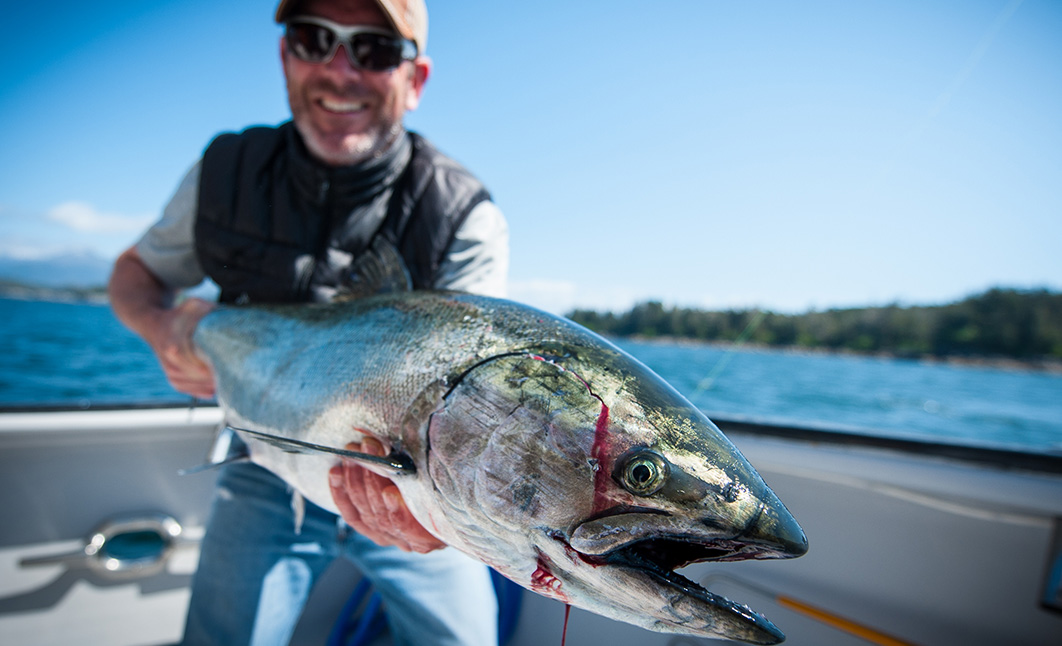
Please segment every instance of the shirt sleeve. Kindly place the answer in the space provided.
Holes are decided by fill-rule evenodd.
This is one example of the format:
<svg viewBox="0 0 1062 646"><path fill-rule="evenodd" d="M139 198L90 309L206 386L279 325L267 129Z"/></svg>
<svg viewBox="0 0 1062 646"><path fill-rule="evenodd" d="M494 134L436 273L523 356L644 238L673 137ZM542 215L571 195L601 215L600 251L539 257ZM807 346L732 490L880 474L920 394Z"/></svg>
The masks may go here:
<svg viewBox="0 0 1062 646"><path fill-rule="evenodd" d="M434 288L461 291L496 297L505 297L507 293L507 280L509 264L509 237L507 223L501 211L493 202L483 201L474 207L458 230L441 266Z"/></svg>
<svg viewBox="0 0 1062 646"><path fill-rule="evenodd" d="M194 237L194 227L201 165L198 161L187 173L163 211L162 218L148 229L135 246L145 265L167 286L176 289L189 288L201 283L206 276L197 259Z"/></svg>

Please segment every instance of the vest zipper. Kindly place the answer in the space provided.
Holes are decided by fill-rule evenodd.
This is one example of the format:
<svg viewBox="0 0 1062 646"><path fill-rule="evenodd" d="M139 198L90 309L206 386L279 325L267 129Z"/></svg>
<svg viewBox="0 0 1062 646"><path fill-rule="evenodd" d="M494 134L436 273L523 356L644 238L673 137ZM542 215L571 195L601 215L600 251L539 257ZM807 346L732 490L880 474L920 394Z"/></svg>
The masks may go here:
<svg viewBox="0 0 1062 646"><path fill-rule="evenodd" d="M330 210L328 207L330 187L330 182L329 178L324 178L318 186L317 203L320 210L325 216L325 223L319 223L321 230L318 234L318 239L312 256L308 255L304 256L297 261L295 272L296 283L295 290L303 298L310 295L312 278L318 263L327 249L331 218Z"/></svg>

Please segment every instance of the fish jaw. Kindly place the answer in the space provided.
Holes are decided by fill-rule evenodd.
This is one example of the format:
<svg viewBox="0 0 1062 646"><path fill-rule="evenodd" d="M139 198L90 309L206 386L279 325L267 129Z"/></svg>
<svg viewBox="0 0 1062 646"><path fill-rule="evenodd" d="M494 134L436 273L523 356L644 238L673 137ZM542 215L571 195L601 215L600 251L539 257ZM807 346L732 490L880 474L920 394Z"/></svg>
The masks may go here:
<svg viewBox="0 0 1062 646"><path fill-rule="evenodd" d="M601 571L607 570L608 586L625 592L630 608L645 618L638 624L652 630L740 640L757 644L775 644L784 640L784 634L767 619L750 608L713 593L677 572L688 564L756 559L791 558L806 553L807 543L801 529L783 507L781 514L763 504L748 526L735 535L727 536L718 531L716 519L703 519L701 526L657 513L634 512L590 520L582 524L564 541L566 554L577 556L565 562L572 570L561 578L585 581L585 585L602 585ZM608 608L598 608L596 612L608 615ZM619 619L630 621L629 615Z"/></svg>
<svg viewBox="0 0 1062 646"><path fill-rule="evenodd" d="M776 644L785 640L785 635L769 620L747 606L715 594L667 567L634 551L597 557L579 554L557 537L543 544L545 551L539 554L533 582L529 589L604 616L654 631L735 640L756 644ZM549 590L543 590L540 582L550 582Z"/></svg>

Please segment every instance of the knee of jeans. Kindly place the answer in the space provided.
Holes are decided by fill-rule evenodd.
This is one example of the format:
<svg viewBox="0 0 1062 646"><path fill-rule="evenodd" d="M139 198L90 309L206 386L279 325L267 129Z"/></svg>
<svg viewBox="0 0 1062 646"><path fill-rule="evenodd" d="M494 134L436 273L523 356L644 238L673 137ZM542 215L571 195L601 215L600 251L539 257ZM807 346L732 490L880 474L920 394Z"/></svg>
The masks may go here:
<svg viewBox="0 0 1062 646"><path fill-rule="evenodd" d="M313 584L313 571L303 560L296 558L282 558L276 562L263 579L252 635L251 645L288 643L296 626Z"/></svg>

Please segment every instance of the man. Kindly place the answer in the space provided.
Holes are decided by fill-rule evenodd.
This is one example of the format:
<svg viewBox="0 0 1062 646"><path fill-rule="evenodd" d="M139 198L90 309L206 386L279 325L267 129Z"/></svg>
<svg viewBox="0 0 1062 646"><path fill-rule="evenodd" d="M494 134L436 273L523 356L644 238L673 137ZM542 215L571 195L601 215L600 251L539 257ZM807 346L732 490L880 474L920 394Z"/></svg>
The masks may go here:
<svg viewBox="0 0 1062 646"><path fill-rule="evenodd" d="M476 178L402 126L405 112L416 108L432 67L425 53L428 17L422 0L281 0L275 20L285 26L281 52L293 122L218 137L184 179L159 222L117 260L108 290L116 315L150 344L174 388L199 397L213 396L212 372L196 353L190 336L212 304L192 297L174 305L176 292L209 277L220 286L220 300L234 303L328 301L356 258L380 235L397 246L417 288L446 288L503 296L508 262L508 238L504 219ZM346 554L373 580L383 597L396 644L483 644L496 642L494 594L485 567L444 546L413 519L390 481L351 464L336 466L329 475L335 502L353 531L324 510L309 504L298 528L288 488L273 475L249 463L223 467L193 589L185 635L185 644L287 644L313 584L335 555ZM370 439L355 449L382 454L381 444Z"/></svg>

